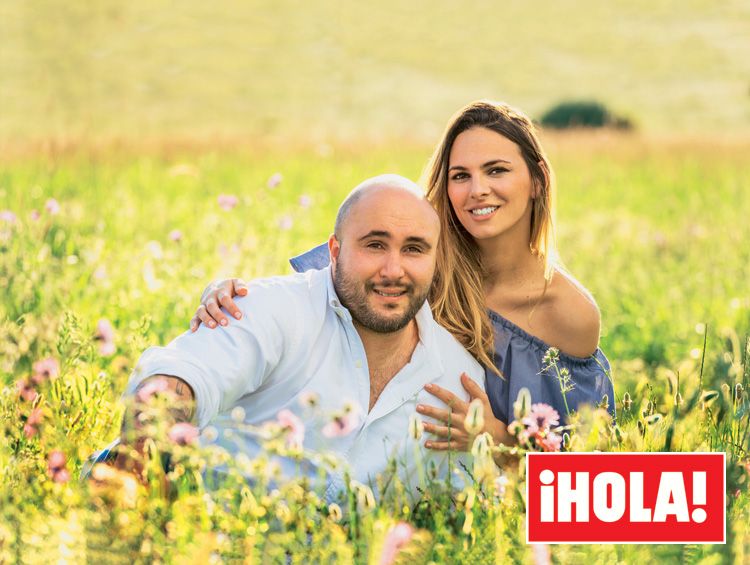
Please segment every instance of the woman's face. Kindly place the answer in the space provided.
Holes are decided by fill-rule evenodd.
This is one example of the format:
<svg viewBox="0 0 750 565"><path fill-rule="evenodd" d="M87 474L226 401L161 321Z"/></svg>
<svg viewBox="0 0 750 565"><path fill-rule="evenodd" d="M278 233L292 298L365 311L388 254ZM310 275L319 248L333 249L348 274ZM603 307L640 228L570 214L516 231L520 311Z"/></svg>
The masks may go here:
<svg viewBox="0 0 750 565"><path fill-rule="evenodd" d="M474 127L457 135L449 155L448 186L448 197L460 222L476 240L490 239L517 230L529 231L532 206L533 186L528 168L517 144L489 129L482 127Z"/></svg>

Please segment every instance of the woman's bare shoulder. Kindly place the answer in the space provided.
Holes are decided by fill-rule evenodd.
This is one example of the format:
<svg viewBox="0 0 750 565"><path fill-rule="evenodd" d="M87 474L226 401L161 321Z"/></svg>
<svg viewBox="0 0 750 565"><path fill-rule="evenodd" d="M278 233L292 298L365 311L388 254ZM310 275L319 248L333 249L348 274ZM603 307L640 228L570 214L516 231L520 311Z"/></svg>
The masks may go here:
<svg viewBox="0 0 750 565"><path fill-rule="evenodd" d="M559 270L554 273L550 286L548 307L544 309L548 319L551 336L549 342L557 347L563 352L576 357L588 357L596 351L599 343L601 320L599 309L591 293L569 274Z"/></svg>

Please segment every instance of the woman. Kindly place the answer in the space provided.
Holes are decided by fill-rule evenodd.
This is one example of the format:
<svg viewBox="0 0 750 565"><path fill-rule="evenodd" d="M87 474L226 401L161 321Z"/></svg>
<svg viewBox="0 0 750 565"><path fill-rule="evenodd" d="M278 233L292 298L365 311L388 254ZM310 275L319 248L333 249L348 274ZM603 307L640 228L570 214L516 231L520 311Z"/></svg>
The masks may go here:
<svg viewBox="0 0 750 565"><path fill-rule="evenodd" d="M551 404L564 418L582 404L606 404L612 412L614 396L607 359L599 348L600 315L595 302L586 289L562 269L556 258L553 223L553 191L552 170L530 119L508 105L481 101L467 105L453 116L425 171L427 194L440 216L442 230L438 253L436 276L429 299L436 321L448 329L486 368L486 395L472 391L494 415L484 428L493 431L496 441L509 441L505 427L513 417L512 405L522 387L529 389L533 402ZM442 389L432 393L453 406L453 415L428 405L417 409L445 425L426 424L425 429L438 437L425 445L434 449L466 449L468 441L461 416L466 413L467 403L448 398ZM208 287L190 327L195 330L202 321L212 327L227 320L218 305L224 305L233 316L239 312L230 297L248 292L240 279L231 279ZM298 269L326 266L329 258L320 246L291 262Z"/></svg>

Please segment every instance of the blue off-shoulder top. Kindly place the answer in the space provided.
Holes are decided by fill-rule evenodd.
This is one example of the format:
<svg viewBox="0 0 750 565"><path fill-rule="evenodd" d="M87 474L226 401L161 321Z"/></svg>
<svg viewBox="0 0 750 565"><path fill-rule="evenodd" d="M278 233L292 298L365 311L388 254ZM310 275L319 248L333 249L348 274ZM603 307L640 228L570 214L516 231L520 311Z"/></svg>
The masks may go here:
<svg viewBox="0 0 750 565"><path fill-rule="evenodd" d="M572 413L584 404L597 406L606 401L608 411L614 416L614 391L610 365L604 353L598 348L590 357L581 358L558 352L555 367L543 361L550 346L490 309L489 314L495 334L495 345L494 362L504 375L500 376L486 368L486 389L494 415L506 424L513 420L513 404L522 388L528 389L533 403L545 403L556 409L564 422L568 412ZM327 242L291 259L290 263L297 272L325 268L330 262ZM563 395L560 376L565 368L570 374L569 390Z"/></svg>

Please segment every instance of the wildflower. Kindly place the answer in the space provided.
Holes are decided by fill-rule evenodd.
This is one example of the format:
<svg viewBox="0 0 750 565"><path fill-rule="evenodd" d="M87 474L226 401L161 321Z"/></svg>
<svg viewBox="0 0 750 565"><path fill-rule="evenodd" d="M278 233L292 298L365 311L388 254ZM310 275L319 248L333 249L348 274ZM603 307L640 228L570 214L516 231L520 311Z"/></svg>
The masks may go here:
<svg viewBox="0 0 750 565"><path fill-rule="evenodd" d="M298 203L299 201L299 206L306 209L312 206L312 198L308 195L304 194L299 197Z"/></svg>
<svg viewBox="0 0 750 565"><path fill-rule="evenodd" d="M240 406L236 406L236 407L232 409L230 415L232 420L237 423L243 423L245 419L246 413L244 409Z"/></svg>
<svg viewBox="0 0 750 565"><path fill-rule="evenodd" d="M281 172L276 172L269 178L267 182L267 186L269 189L273 189L277 187L282 182L283 178Z"/></svg>
<svg viewBox="0 0 750 565"><path fill-rule="evenodd" d="M16 381L16 386L18 394L24 401L33 402L38 395L37 391L30 380L25 378L22 378Z"/></svg>
<svg viewBox="0 0 750 565"><path fill-rule="evenodd" d="M212 426L206 427L203 433L203 437L207 442L211 443L217 440L218 436L218 432L216 428Z"/></svg>
<svg viewBox="0 0 750 565"><path fill-rule="evenodd" d="M51 198L46 201L45 206L45 210L51 215L57 215L60 211L60 206L56 199Z"/></svg>
<svg viewBox="0 0 750 565"><path fill-rule="evenodd" d="M301 447L303 443L305 434L305 426L301 419L296 416L293 412L287 409L284 409L277 413L277 420L283 429L288 430L287 441L288 446L293 447Z"/></svg>
<svg viewBox="0 0 750 565"><path fill-rule="evenodd" d="M178 422L171 427L168 433L169 439L175 443L183 446L194 443L197 439L199 435L199 431L197 427L191 424L184 422Z"/></svg>
<svg viewBox="0 0 750 565"><path fill-rule="evenodd" d="M178 229L174 229L169 232L168 236L171 241L177 242L181 241L181 240L183 236L182 232Z"/></svg>
<svg viewBox="0 0 750 565"><path fill-rule="evenodd" d="M33 374L30 379L37 384L41 384L42 382L55 379L59 374L60 370L58 361L53 357L48 357L33 363Z"/></svg>
<svg viewBox="0 0 750 565"><path fill-rule="evenodd" d="M364 510L370 510L375 508L376 504L373 492L370 487L355 480L350 481L350 486L355 493L356 493L358 506Z"/></svg>
<svg viewBox="0 0 750 565"><path fill-rule="evenodd" d="M24 426L24 435L29 439L33 437L39 431L38 428L42 421L43 417L43 413L41 408L34 408L29 415Z"/></svg>
<svg viewBox="0 0 750 565"><path fill-rule="evenodd" d="M414 535L415 531L412 525L405 522L400 522L390 528L386 536L381 555L380 565L390 565L394 562L400 550L410 542Z"/></svg>
<svg viewBox="0 0 750 565"><path fill-rule="evenodd" d="M542 403L536 403L531 406L531 411L528 416L522 419L522 423L526 425L529 433L533 434L553 427L559 425L559 415L557 411L549 405Z"/></svg>
<svg viewBox="0 0 750 565"><path fill-rule="evenodd" d="M509 480L506 475L500 475L495 478L494 483L495 491L498 498L504 497Z"/></svg>
<svg viewBox="0 0 750 565"><path fill-rule="evenodd" d="M303 407L307 407L312 408L316 407L319 403L319 396L313 392L307 391L300 394L298 400L299 404Z"/></svg>
<svg viewBox="0 0 750 565"><path fill-rule="evenodd" d="M239 201L237 197L233 195L224 194L220 194L217 199L219 205L223 210L228 211L232 210L237 205Z"/></svg>
<svg viewBox="0 0 750 565"><path fill-rule="evenodd" d="M623 408L626 411L630 411L630 410L632 406L632 400L630 395L627 391L623 396L622 402Z"/></svg>
<svg viewBox="0 0 750 565"><path fill-rule="evenodd" d="M571 442L571 438L569 433L565 432L564 431L562 438L562 447L566 450L570 448Z"/></svg>
<svg viewBox="0 0 750 565"><path fill-rule="evenodd" d="M677 392L674 397L674 405L678 407L682 405L683 403L683 399L682 395L678 392Z"/></svg>
<svg viewBox="0 0 750 565"><path fill-rule="evenodd" d="M475 435L481 432L484 427L484 423L483 406L480 399L476 398L470 402L464 422L465 431L471 435Z"/></svg>
<svg viewBox="0 0 750 565"><path fill-rule="evenodd" d="M741 383L737 383L734 389L734 393L735 401L739 401L742 400L743 396L744 387Z"/></svg>
<svg viewBox="0 0 750 565"><path fill-rule="evenodd" d="M102 356L110 356L116 352L116 346L114 342L115 334L113 326L108 320L103 318L98 321L96 331L94 337L95 340L100 341L99 347L99 351Z"/></svg>
<svg viewBox="0 0 750 565"><path fill-rule="evenodd" d="M529 389L524 387L519 390L517 398L513 405L514 413L514 418L519 421L528 415L531 407L531 397Z"/></svg>
<svg viewBox="0 0 750 565"><path fill-rule="evenodd" d="M48 464L48 474L54 482L60 483L64 483L70 480L70 474L66 467L66 458L64 453L59 450L53 450L48 456L47 462Z"/></svg>
<svg viewBox="0 0 750 565"><path fill-rule="evenodd" d="M360 409L355 403L349 402L344 407L342 411L333 415L331 420L325 425L321 431L324 436L329 438L346 436L359 426L360 422Z"/></svg>
<svg viewBox="0 0 750 565"><path fill-rule="evenodd" d="M160 378L158 379L153 379L149 381L137 390L136 397L137 400L142 403L146 403L152 396L158 393L164 392L169 388L166 380Z"/></svg>
<svg viewBox="0 0 750 565"><path fill-rule="evenodd" d="M286 231L290 230L293 226L294 222L293 223L293 218L289 215L284 215L279 218L278 223L278 228L281 230Z"/></svg>
<svg viewBox="0 0 750 565"><path fill-rule="evenodd" d="M487 431L476 436L471 447L471 453L474 458L484 458L489 457L493 443L491 435Z"/></svg>
<svg viewBox="0 0 750 565"><path fill-rule="evenodd" d="M412 414L409 419L409 436L414 440L418 441L422 437L424 429L424 424L417 414Z"/></svg>
<svg viewBox="0 0 750 565"><path fill-rule="evenodd" d="M543 451L548 452L555 452L559 451L562 443L562 438L560 435L553 432L548 433L543 435L537 435L535 439L538 446L542 448Z"/></svg>
<svg viewBox="0 0 750 565"><path fill-rule="evenodd" d="M335 522L339 522L342 518L342 511L339 505L335 503L331 503L328 507L328 515L331 520Z"/></svg>
<svg viewBox="0 0 750 565"><path fill-rule="evenodd" d="M625 439L626 439L627 435L625 432L623 432L619 425L615 425L614 428L614 432L616 440L618 444L622 444Z"/></svg>
<svg viewBox="0 0 750 565"><path fill-rule="evenodd" d="M604 410L608 410L609 406L609 399L608 394L604 394L601 400L598 405L598 408L603 408Z"/></svg>
<svg viewBox="0 0 750 565"><path fill-rule="evenodd" d="M660 422L663 418L663 417L660 413L655 413L645 418L645 420L646 424L650 426L655 425Z"/></svg>
<svg viewBox="0 0 750 565"><path fill-rule="evenodd" d="M0 221L5 222L10 224L14 224L17 222L17 218L15 214L10 210L2 210L0 213Z"/></svg>
<svg viewBox="0 0 750 565"><path fill-rule="evenodd" d="M94 271L92 275L95 279L99 280L103 280L107 278L107 274L106 269L104 266L100 266Z"/></svg>
<svg viewBox="0 0 750 565"><path fill-rule="evenodd" d="M556 363L559 359L559 349L553 347L548 348L543 357L543 365L551 365Z"/></svg>
<svg viewBox="0 0 750 565"><path fill-rule="evenodd" d="M38 221L41 216L40 212L38 210L34 209L30 212L29 217L34 222Z"/></svg>

